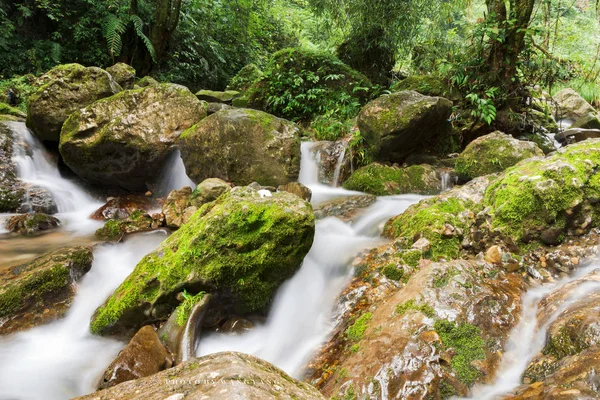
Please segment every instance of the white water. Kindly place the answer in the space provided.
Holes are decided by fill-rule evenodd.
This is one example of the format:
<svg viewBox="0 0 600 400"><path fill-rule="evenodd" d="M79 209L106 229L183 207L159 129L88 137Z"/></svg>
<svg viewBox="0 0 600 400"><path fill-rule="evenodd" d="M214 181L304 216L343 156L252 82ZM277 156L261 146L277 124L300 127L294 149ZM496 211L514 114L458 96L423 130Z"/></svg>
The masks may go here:
<svg viewBox="0 0 600 400"><path fill-rule="evenodd" d="M348 265L353 258L365 249L384 243L379 237L382 226L390 217L400 214L409 206L425 198L417 195L405 195L381 198L366 210L363 216L353 224L348 224L334 218L328 218L317 222L314 243L298 273L281 287L278 292L266 323L242 335L214 334L204 337L200 341L197 354L202 355L229 350L239 351L255 355L274 364L298 378L302 375L304 366L312 354L327 337L332 328L331 313L337 298L344 287L350 281L352 272ZM317 178L317 165L311 151L312 143L302 143L302 164L300 181L313 190L313 203L317 203L325 199L351 195L356 193L319 184Z"/></svg>
<svg viewBox="0 0 600 400"><path fill-rule="evenodd" d="M106 244L99 247L94 251L94 260L92 268L79 282L75 299L65 318L59 321L0 339L0 399L39 400L62 400L92 392L100 376L124 345L119 342L93 335L89 331L89 321L94 311L128 275L143 256L154 249L167 236L163 231L133 236L123 243L115 245Z"/></svg>
<svg viewBox="0 0 600 400"><path fill-rule="evenodd" d="M531 289L523 297L523 311L520 321L511 333L504 350L502 361L497 373L497 381L490 385L476 385L472 390L471 398L482 400L493 400L502 398L502 395L510 393L521 384L521 378L527 367L534 357L541 352L545 345L547 330L560 314L571 305L592 293L600 291L600 282L591 282L583 283L570 293L568 298L561 304L543 326L538 326L538 307L540 302L546 295L594 270L599 265L595 265L591 267L583 268L572 276L552 284L548 284Z"/></svg>
<svg viewBox="0 0 600 400"><path fill-rule="evenodd" d="M441 178L441 191L444 192L451 190L455 183L453 176L447 171L442 171L440 172Z"/></svg>
<svg viewBox="0 0 600 400"><path fill-rule="evenodd" d="M165 196L173 190L178 190L186 186L190 186L193 190L197 185L188 177L181 155L180 150L178 149L172 152L165 164L164 169L158 180L158 186L157 191L160 196Z"/></svg>
<svg viewBox="0 0 600 400"><path fill-rule="evenodd" d="M338 187L340 183L339 180L340 180L341 170L342 169L345 156L346 155L347 145L345 145L340 154L337 161L336 168L335 168L332 182L332 186L334 187Z"/></svg>
<svg viewBox="0 0 600 400"><path fill-rule="evenodd" d="M16 147L13 159L16 165L19 179L27 184L41 187L48 190L58 207L57 217L65 229L82 234L91 234L101 225L96 221L89 220L88 216L103 204L94 199L76 183L61 176L56 163L23 122L7 122L8 127L16 134L15 142Z"/></svg>

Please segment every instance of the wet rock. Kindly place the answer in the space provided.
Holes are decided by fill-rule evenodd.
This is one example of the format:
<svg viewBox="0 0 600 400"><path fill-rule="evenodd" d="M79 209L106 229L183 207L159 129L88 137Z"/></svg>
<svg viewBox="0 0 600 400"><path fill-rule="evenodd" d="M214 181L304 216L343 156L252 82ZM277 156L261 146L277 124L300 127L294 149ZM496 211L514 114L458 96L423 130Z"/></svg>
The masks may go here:
<svg viewBox="0 0 600 400"><path fill-rule="evenodd" d="M348 148L348 140L341 140L339 141L322 141L315 143L312 149L313 154L317 162L318 168L318 178L320 183L336 187L338 186L350 176L352 172L352 157L351 152Z"/></svg>
<svg viewBox="0 0 600 400"><path fill-rule="evenodd" d="M232 106L223 103L215 102L210 102L208 103L207 114L211 115L218 112L223 110L227 110L232 108Z"/></svg>
<svg viewBox="0 0 600 400"><path fill-rule="evenodd" d="M393 245L386 245L365 255L358 265L362 269L341 297L338 307L340 315L333 336L311 363L311 381L327 396L348 396L359 393L373 399L398 398L436 398L454 395L465 396L473 383L492 380L500 362L497 353L503 346L520 317L521 299L525 286L520 276L498 270L496 266L483 262L461 260L447 263L431 263L421 261L418 268L405 268L406 261L400 260ZM392 261L406 273L400 280L393 282L382 278L380 266L390 265Z"/></svg>
<svg viewBox="0 0 600 400"><path fill-rule="evenodd" d="M186 222L186 215L185 211L190 205L190 200L192 196L192 189L187 186L179 190L174 190L169 193L162 206L162 213L164 214L167 227L177 229Z"/></svg>
<svg viewBox="0 0 600 400"><path fill-rule="evenodd" d="M249 313L265 311L280 284L295 273L312 244L314 233L314 218L310 204L296 196L285 192L274 193L270 196L262 196L260 192L250 188L238 187L196 212L191 220L161 244L159 248L145 257L125 281L95 313L91 325L92 332L107 334L128 333L151 321L165 320L174 309L177 293L185 289L192 293L203 291L213 294L215 307L210 310L223 315L236 315L243 316Z"/></svg>
<svg viewBox="0 0 600 400"><path fill-rule="evenodd" d="M95 233L99 238L106 240L117 241L123 238L124 235L133 233L151 231L159 228L164 225L164 215L160 214L155 214L151 216L142 210L135 210L126 219L114 219L108 220L102 228L98 229Z"/></svg>
<svg viewBox="0 0 600 400"><path fill-rule="evenodd" d="M173 356L175 365L179 364L195 357L195 350L196 344L200 337L200 331L210 303L211 295L200 292L198 295L192 296L188 294L184 298L181 304L178 306L158 332L161 341Z"/></svg>
<svg viewBox="0 0 600 400"><path fill-rule="evenodd" d="M376 160L381 161L402 162L405 158L426 141L445 132L447 128L447 120L452 110L452 102L444 98L424 96L414 91L405 91L383 96L367 104L361 111L358 117L358 126Z"/></svg>
<svg viewBox="0 0 600 400"><path fill-rule="evenodd" d="M584 141L588 139L600 138L600 129L589 129L575 128L571 128L555 135L555 139L560 143L564 145L571 144Z"/></svg>
<svg viewBox="0 0 600 400"><path fill-rule="evenodd" d="M378 196L394 195L411 193L418 194L436 194L440 192L442 184L440 174L438 169L426 164L420 165L415 165L404 168L383 165L378 163L373 163L359 169L354 172L343 184L344 189L359 191Z"/></svg>
<svg viewBox="0 0 600 400"><path fill-rule="evenodd" d="M48 214L54 214L58 213L58 207L51 193L45 188L34 185L23 185L26 192L25 200L17 211L23 213L32 212Z"/></svg>
<svg viewBox="0 0 600 400"><path fill-rule="evenodd" d="M310 202L312 196L312 192L309 188L302 184L298 182L291 182L284 185L280 185L277 189L277 191L282 191L294 194L303 199Z"/></svg>
<svg viewBox="0 0 600 400"><path fill-rule="evenodd" d="M191 179L198 182L208 178L219 178L237 185L247 185L253 182L258 182L263 185L276 186L297 180L300 166L300 139L301 129L295 124L260 111L245 109L233 109L219 112L208 117L183 133L180 141L181 153L187 172Z"/></svg>
<svg viewBox="0 0 600 400"><path fill-rule="evenodd" d="M41 213L29 213L27 214L19 215L11 217L6 224L6 229L12 232L22 235L33 235L58 228L60 226L60 222L57 218Z"/></svg>
<svg viewBox="0 0 600 400"><path fill-rule="evenodd" d="M543 151L533 142L518 140L509 135L497 131L476 139L469 144L456 160L455 169L460 180L464 181L468 181L476 177L490 174L500 172L512 166L525 159L538 156L544 156Z"/></svg>
<svg viewBox="0 0 600 400"><path fill-rule="evenodd" d="M373 195L360 195L358 196L351 196L334 199L318 205L315 209L315 217L319 219L330 217L335 217L344 221L350 221L355 219L359 215L368 207L375 203L377 197Z"/></svg>
<svg viewBox="0 0 600 400"><path fill-rule="evenodd" d="M313 387L308 384L295 380L274 366L253 356L231 352L213 354L189 361L178 366L148 377L124 383L100 392L77 398L81 400L107 400L111 399L134 400L160 399L179 400L184 398L221 400L225 398L230 399L264 400L288 398L300 400L324 400L323 396Z"/></svg>
<svg viewBox="0 0 600 400"><path fill-rule="evenodd" d="M231 185L223 180L216 178L210 178L203 181L198 185L194 191L190 200L190 204L198 208L207 203L216 200L217 198L231 190Z"/></svg>
<svg viewBox="0 0 600 400"><path fill-rule="evenodd" d="M129 90L80 109L72 114L65 123L62 130L59 150L66 164L78 175L87 182L105 187L116 187L131 191L145 191L152 182L160 175L161 166L170 154L177 138L181 132L206 117L206 103L198 101L190 91L175 85L163 84L140 89Z"/></svg>
<svg viewBox="0 0 600 400"><path fill-rule="evenodd" d="M147 197L138 195L129 195L123 196L109 198L106 203L92 214L89 218L96 220L107 220L114 219L119 220L128 218L134 211L139 210L150 211L154 206L152 200Z"/></svg>
<svg viewBox="0 0 600 400"><path fill-rule="evenodd" d="M106 70L121 87L126 90L133 89L135 80L136 72L134 68L124 63L118 63L114 65L106 69Z"/></svg>
<svg viewBox="0 0 600 400"><path fill-rule="evenodd" d="M242 334L251 330L255 326L252 322L246 319L237 317L233 317L225 322L220 328L219 331L221 332L235 334Z"/></svg>
<svg viewBox="0 0 600 400"><path fill-rule="evenodd" d="M121 87L116 83L108 72L96 67L87 67L77 64L66 64L57 66L38 79L38 90L28 99L27 126L42 140L58 142L60 137L61 127L69 115L81 108L87 106L100 99L111 96L121 91Z"/></svg>
<svg viewBox="0 0 600 400"><path fill-rule="evenodd" d="M236 98L239 97L240 93L236 91L231 90L222 92L218 91L206 90L201 90L196 93L196 97L200 100L205 101L209 103L218 103L227 104L231 105L232 101Z"/></svg>
<svg viewBox="0 0 600 400"><path fill-rule="evenodd" d="M160 341L157 334L151 326L142 327L108 367L103 376L98 384L98 389L106 389L127 381L135 380L153 375L167 368L171 367L172 361L167 351Z"/></svg>
<svg viewBox="0 0 600 400"><path fill-rule="evenodd" d="M6 334L40 325L62 317L68 309L73 299L75 292L73 283L78 281L82 276L90 270L93 258L92 249L88 247L61 248L60 249L40 257L30 262L0 271L0 334Z"/></svg>

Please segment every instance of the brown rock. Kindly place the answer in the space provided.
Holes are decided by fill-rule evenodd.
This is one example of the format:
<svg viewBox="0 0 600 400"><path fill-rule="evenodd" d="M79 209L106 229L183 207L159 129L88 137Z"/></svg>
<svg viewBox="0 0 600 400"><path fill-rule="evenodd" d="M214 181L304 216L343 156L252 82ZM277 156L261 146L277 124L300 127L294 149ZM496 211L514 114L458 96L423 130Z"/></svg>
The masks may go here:
<svg viewBox="0 0 600 400"><path fill-rule="evenodd" d="M277 189L277 191L283 191L288 192L294 194L303 199L307 201L310 201L312 197L312 191L307 187L301 183L297 182L291 182L284 185L280 185Z"/></svg>
<svg viewBox="0 0 600 400"><path fill-rule="evenodd" d="M171 360L167 351L160 341L157 334L151 326L145 326L138 331L125 348L119 354L106 370L98 385L98 389L105 389L120 384L120 383L145 377L155 374L170 366Z"/></svg>

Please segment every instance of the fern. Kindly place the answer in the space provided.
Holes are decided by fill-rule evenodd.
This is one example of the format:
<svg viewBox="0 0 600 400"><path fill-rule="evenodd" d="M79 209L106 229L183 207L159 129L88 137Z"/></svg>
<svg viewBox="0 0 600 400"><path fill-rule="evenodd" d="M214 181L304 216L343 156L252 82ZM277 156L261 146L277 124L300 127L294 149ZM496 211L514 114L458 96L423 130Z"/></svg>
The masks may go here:
<svg viewBox="0 0 600 400"><path fill-rule="evenodd" d="M122 50L122 40L121 36L125 33L126 25L121 18L113 14L109 14L104 22L103 29L103 35L107 43L110 55L113 59L117 56L119 56Z"/></svg>
<svg viewBox="0 0 600 400"><path fill-rule="evenodd" d="M131 15L130 20L134 27L134 29L138 37L141 39L152 58L155 63L156 61L156 55L154 47L149 38L144 34L143 30L144 24L142 20L139 16L135 15Z"/></svg>

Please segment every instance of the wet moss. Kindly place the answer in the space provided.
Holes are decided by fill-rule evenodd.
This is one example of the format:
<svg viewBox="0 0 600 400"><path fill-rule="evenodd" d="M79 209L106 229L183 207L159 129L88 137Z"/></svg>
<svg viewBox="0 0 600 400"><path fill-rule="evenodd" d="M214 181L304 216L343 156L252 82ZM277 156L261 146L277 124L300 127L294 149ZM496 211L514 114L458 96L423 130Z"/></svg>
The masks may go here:
<svg viewBox="0 0 600 400"><path fill-rule="evenodd" d="M404 270L400 267L399 267L392 263L384 267L383 268L381 272L386 278L391 280L398 281L402 280L404 276Z"/></svg>
<svg viewBox="0 0 600 400"><path fill-rule="evenodd" d="M473 325L463 322L459 324L445 320L439 320L434 323L434 328L439 335L445 348L447 349L452 348L455 352L450 364L458 379L468 386L472 386L481 374L472 364L473 361L485 359L486 357L484 346L484 341L481 336L481 332L479 328Z"/></svg>
<svg viewBox="0 0 600 400"><path fill-rule="evenodd" d="M396 306L395 311L396 315L400 316L406 313L407 311L412 310L419 311L424 315L429 318L435 318L435 310L430 305L426 304L417 304L415 300L412 299L407 301Z"/></svg>
<svg viewBox="0 0 600 400"><path fill-rule="evenodd" d="M114 220L114 219L106 222L104 226L96 231L96 235L104 239L111 240L120 238L124 233L123 225L123 221L119 220Z"/></svg>
<svg viewBox="0 0 600 400"><path fill-rule="evenodd" d="M177 307L175 311L177 316L177 324L180 326L184 326L188 319L191 311L196 304L203 299L206 293L205 292L201 292L195 295L191 295L184 291L183 293L184 301Z"/></svg>
<svg viewBox="0 0 600 400"><path fill-rule="evenodd" d="M416 165L405 168L400 168L374 163L359 169L354 172L350 178L343 183L344 189L359 191L379 196L403 194L409 193L424 194L435 194L440 192L440 178L436 169L428 165Z"/></svg>
<svg viewBox="0 0 600 400"><path fill-rule="evenodd" d="M353 342L357 342L362 339L368 327L368 323L372 318L372 313L368 312L363 314L349 327L347 329L345 333L348 340Z"/></svg>

